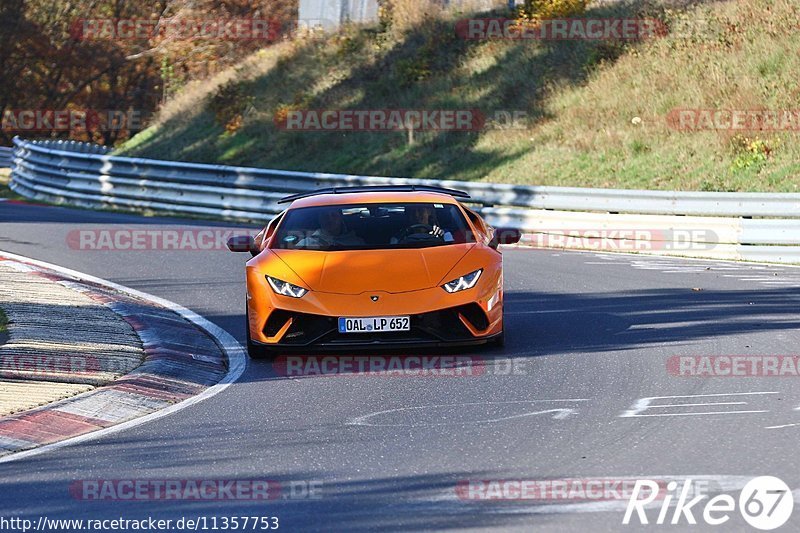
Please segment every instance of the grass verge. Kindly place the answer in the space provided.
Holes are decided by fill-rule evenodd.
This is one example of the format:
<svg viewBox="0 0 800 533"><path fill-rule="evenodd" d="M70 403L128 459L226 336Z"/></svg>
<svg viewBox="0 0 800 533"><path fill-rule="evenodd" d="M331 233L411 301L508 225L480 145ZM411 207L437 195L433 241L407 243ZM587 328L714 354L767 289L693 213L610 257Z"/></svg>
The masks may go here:
<svg viewBox="0 0 800 533"><path fill-rule="evenodd" d="M289 42L261 50L236 67L209 81L194 83L162 109L158 122L120 147L121 154L174 160L248 165L282 169L548 185L712 191L800 191L800 147L796 131L678 131L667 120L674 109L796 110L800 64L799 4L792 0L742 0L716 3L688 2L690 7L677 10L658 2L590 3L587 18L657 18L673 30L668 36L639 42L601 41L464 40L455 33L456 22L468 15L446 12L430 16L402 31L384 25L346 28L323 39ZM307 109L477 109L490 118L492 127L472 132L416 132L412 143L407 132L363 133L283 131L274 121L289 111ZM512 111L524 112L525 120L510 126L495 118ZM486 17L507 14L499 11L476 15Z"/></svg>
<svg viewBox="0 0 800 533"><path fill-rule="evenodd" d="M18 195L11 190L9 186L10 181L11 169L5 168L0 168L0 198L9 199L22 199L22 197Z"/></svg>

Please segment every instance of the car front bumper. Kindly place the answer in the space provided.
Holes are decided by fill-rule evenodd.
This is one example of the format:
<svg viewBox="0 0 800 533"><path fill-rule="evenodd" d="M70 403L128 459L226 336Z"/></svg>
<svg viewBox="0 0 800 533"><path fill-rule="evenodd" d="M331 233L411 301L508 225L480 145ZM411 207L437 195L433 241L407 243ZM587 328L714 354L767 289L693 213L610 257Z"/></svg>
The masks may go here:
<svg viewBox="0 0 800 533"><path fill-rule="evenodd" d="M291 349L318 346L328 349L385 346L411 347L416 346L453 346L485 343L502 332L502 306L503 294L501 269L491 269L484 274L475 287L456 293L448 293L439 286L407 292L366 291L359 294L344 294L310 291L300 298L276 294L267 283L263 273L253 268L247 268L247 276L249 329L251 342L261 345ZM409 316L411 320L411 332L380 332L338 333L339 317L372 317Z"/></svg>

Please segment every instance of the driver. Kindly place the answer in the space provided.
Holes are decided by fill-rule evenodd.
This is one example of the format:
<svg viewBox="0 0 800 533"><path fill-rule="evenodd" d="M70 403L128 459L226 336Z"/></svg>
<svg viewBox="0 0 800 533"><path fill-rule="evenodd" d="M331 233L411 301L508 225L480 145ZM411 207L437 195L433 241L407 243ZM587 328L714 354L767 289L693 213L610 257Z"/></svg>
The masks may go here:
<svg viewBox="0 0 800 533"><path fill-rule="evenodd" d="M318 215L319 228L310 235L298 242L297 247L309 247L344 246L361 245L365 244L365 240L356 235L352 230L348 231L345 225L342 213L340 209L333 207L329 207L322 210Z"/></svg>
<svg viewBox="0 0 800 533"><path fill-rule="evenodd" d="M390 243L395 244L411 240L418 240L428 238L440 239L449 242L453 241L453 237L451 233L444 230L438 226L435 212L432 206L428 204L411 204L406 207L407 226L401 230L399 234L391 239Z"/></svg>

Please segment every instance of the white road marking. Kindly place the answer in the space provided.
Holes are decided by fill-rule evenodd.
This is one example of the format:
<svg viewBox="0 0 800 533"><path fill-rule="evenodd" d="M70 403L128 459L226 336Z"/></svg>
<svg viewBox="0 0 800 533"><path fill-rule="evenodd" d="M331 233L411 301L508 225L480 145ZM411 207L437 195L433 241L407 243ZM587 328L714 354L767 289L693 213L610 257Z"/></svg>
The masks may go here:
<svg viewBox="0 0 800 533"><path fill-rule="evenodd" d="M800 423L792 423L788 424L772 426L768 426L764 428L766 429L776 429L790 427L800 426Z"/></svg>
<svg viewBox="0 0 800 533"><path fill-rule="evenodd" d="M651 401L664 399L695 398L708 398L726 396L738 396L761 395L778 394L777 391L764 392L725 393L650 397L641 398L636 400L631 409L624 411L618 418L647 417L686 416L693 416L726 414L748 414L770 412L767 410L741 410L701 412L644 414L639 414L647 410L661 407L661 405L653 405ZM712 402L698 404L687 404L667 405L667 407L692 407L706 405L710 406L717 405L746 405L748 402L734 402L730 403Z"/></svg>
<svg viewBox="0 0 800 533"><path fill-rule="evenodd" d="M199 394L156 412L110 427L36 448L0 457L0 464L23 459L76 444L93 440L156 420L182 410L214 396L225 390L241 376L247 366L247 359L243 348L228 332L194 312L173 302L93 276L56 265L0 250L0 256L50 269L74 278L110 288L151 302L169 309L201 328L213 337L227 355L229 360L229 371L222 380Z"/></svg>
<svg viewBox="0 0 800 533"><path fill-rule="evenodd" d="M775 265L767 263L735 262L737 261L726 262L716 259L691 258L687 257L674 257L666 258L620 252L592 252L593 258L602 261L583 261L588 265L604 265L608 264L617 265L626 264L636 269L658 271L663 274L681 274L719 271L736 272L722 274L722 276L745 282L756 282L765 286L780 286L793 287L800 286L800 279L794 280L789 279L783 274L798 274L797 270L788 270L799 266L793 265ZM628 257L627 263L617 260Z"/></svg>
<svg viewBox="0 0 800 533"><path fill-rule="evenodd" d="M737 414L769 413L768 410L744 410L740 411L715 411L692 413L672 413L654 414L632 415L628 415L624 417L661 417L682 416L720 415ZM621 414L620 417L623 417Z"/></svg>
<svg viewBox="0 0 800 533"><path fill-rule="evenodd" d="M747 402L712 402L710 403L705 403L683 404L671 404L655 405L651 405L650 408L660 408L683 407L703 406L714 405L746 405Z"/></svg>
<svg viewBox="0 0 800 533"><path fill-rule="evenodd" d="M765 429L777 429L781 428L790 427L800 426L800 423L790 423L788 424L772 426L765 427ZM800 406L793 408L793 410L800 410Z"/></svg>
<svg viewBox="0 0 800 533"><path fill-rule="evenodd" d="M706 267L710 272L719 271L746 271L747 267L732 266L722 265L710 265Z"/></svg>
<svg viewBox="0 0 800 533"><path fill-rule="evenodd" d="M767 262L727 260L693 257L684 257L676 256L668 258L678 264L686 264L692 262L702 263L706 265L727 265L758 270L773 269L793 269L794 272L800 272L800 265L771 263ZM653 256L639 253L621 252L623 251L611 252L605 252L578 250L569 250L568 253L590 255L598 258L611 260L625 258L629 258L629 260L644 263L650 258L654 261L659 261L665 258L661 256Z"/></svg>
<svg viewBox="0 0 800 533"><path fill-rule="evenodd" d="M455 404L442 404L404 407L374 412L348 420L344 425L353 425L379 427L420 427L473 424L490 423L544 414L553 413L552 419L562 420L577 413L577 410L570 408L556 408L479 420L471 420L452 422L413 423L389 424L378 424L369 422L370 419L386 414L430 409L472 406L480 406L518 404L531 404L547 402L581 402L590 401L586 399L548 399L546 400L512 401L500 402L471 402Z"/></svg>

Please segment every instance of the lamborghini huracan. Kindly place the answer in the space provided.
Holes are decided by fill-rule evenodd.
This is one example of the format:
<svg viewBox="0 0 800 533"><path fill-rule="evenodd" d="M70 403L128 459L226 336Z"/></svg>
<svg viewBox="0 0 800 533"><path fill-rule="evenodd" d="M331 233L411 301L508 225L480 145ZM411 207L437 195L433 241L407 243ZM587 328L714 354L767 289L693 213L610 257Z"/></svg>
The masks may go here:
<svg viewBox="0 0 800 533"><path fill-rule="evenodd" d="M397 348L503 343L503 271L499 245L519 242L520 231L493 229L479 215L461 202L470 196L462 191L426 186L334 187L286 197L279 202L290 204L255 236L233 236L228 243L230 251L251 253L254 257L246 263L246 322L248 351L251 357L272 357L286 352L386 347Z"/></svg>

